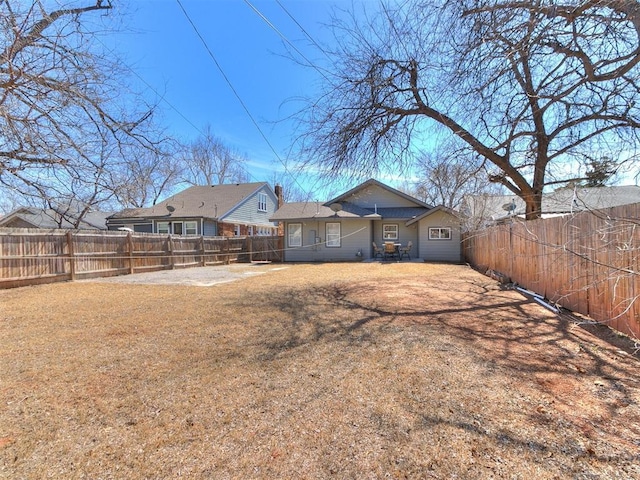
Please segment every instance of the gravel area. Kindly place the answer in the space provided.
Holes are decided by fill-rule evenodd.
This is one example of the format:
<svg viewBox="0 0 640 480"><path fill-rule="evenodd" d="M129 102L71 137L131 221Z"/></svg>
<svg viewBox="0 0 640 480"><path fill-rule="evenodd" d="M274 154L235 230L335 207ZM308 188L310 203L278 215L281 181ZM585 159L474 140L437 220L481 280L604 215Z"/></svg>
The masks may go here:
<svg viewBox="0 0 640 480"><path fill-rule="evenodd" d="M286 265L262 263L244 264L238 264L201 267L158 271L108 277L95 278L81 281L96 283L134 284L145 285L182 285L206 287L235 281L255 275L260 275L272 271L276 271L288 268Z"/></svg>

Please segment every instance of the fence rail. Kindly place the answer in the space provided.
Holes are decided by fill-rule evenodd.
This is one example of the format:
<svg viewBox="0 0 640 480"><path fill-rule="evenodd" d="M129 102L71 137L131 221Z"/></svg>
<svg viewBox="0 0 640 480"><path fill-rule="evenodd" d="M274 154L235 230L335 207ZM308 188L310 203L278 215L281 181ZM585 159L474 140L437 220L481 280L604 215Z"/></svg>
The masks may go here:
<svg viewBox="0 0 640 480"><path fill-rule="evenodd" d="M640 338L640 203L601 210L584 212L572 215L524 222L517 221L466 234L463 239L463 247L467 261L480 269L492 269L508 276L515 282L570 310L584 314L598 321L605 322L618 331Z"/></svg>
<svg viewBox="0 0 640 480"><path fill-rule="evenodd" d="M134 233L1 228L0 233L0 289L36 284L95 277L137 273L156 270L257 261L282 261L282 237L220 237L180 236Z"/></svg>

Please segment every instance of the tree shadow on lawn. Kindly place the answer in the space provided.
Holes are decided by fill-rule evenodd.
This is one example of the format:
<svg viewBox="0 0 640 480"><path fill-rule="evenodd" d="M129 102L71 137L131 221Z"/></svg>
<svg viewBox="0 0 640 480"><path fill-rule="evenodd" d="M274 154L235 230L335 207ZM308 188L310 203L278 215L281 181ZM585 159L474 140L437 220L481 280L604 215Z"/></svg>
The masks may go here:
<svg viewBox="0 0 640 480"><path fill-rule="evenodd" d="M393 337L394 342L418 344L426 351L464 348L464 355L471 356L489 375L496 370L514 379L521 393L533 396L539 404L531 406L529 417L532 422L561 429L567 426L593 440L606 437L625 452L597 454L587 447L563 446L553 447L604 462L608 458L612 461L640 460L640 419L638 415L640 383L637 359L616 350L565 319L560 318L519 294L475 281L466 281L453 288L449 285L398 280L392 288L380 289L376 283L340 284L320 287L287 289L271 292L262 300L282 314L263 324L264 351L261 360L270 361L293 353L296 349L326 342L341 342L354 349L383 343ZM548 447L531 445L531 441L513 437L506 442L515 448L522 444L541 451ZM423 418L425 423L453 421L432 416ZM507 433L494 432L494 440L504 443ZM466 423L461 420L458 427L465 428Z"/></svg>

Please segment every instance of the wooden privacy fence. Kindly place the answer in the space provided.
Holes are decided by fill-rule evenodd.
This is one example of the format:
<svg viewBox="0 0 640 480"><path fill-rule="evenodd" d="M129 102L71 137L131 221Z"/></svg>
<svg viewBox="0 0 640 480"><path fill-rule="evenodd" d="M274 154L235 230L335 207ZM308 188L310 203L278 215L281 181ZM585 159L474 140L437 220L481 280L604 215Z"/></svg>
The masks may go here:
<svg viewBox="0 0 640 480"><path fill-rule="evenodd" d="M517 221L466 234L463 239L463 247L467 261L480 269L492 269L510 277L512 281L566 308L589 316L595 320L605 322L618 331L640 338L640 203L608 209L582 212L574 215L524 222Z"/></svg>
<svg viewBox="0 0 640 480"><path fill-rule="evenodd" d="M282 261L282 237L234 237L230 238L193 236L181 236L135 233L23 229L0 229L0 288L9 288L18 286L95 277L137 273L156 270L257 261Z"/></svg>

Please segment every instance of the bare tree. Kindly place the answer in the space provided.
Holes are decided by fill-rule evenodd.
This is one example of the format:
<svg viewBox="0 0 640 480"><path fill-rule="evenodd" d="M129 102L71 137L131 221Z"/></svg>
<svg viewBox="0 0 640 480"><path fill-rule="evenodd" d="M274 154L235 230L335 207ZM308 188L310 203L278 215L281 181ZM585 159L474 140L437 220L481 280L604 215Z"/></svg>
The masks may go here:
<svg viewBox="0 0 640 480"><path fill-rule="evenodd" d="M113 192L119 204L125 207L145 207L154 205L164 196L170 193L179 181L182 170L180 162L176 160L176 154L169 151L143 151L125 158L117 170L117 179L114 184Z"/></svg>
<svg viewBox="0 0 640 480"><path fill-rule="evenodd" d="M200 136L189 144L183 157L184 171L183 175L186 174L182 180L193 185L208 185L230 183L242 183L247 181L248 175L245 169L246 158L223 143L223 141L212 132L211 126L207 125Z"/></svg>
<svg viewBox="0 0 640 480"><path fill-rule="evenodd" d="M422 179L414 185L412 192L415 196L432 205L442 205L453 210L457 210L461 207L463 199L466 195L499 194L502 189L494 183L490 182L486 167L487 161L459 142L447 141L430 151L426 152L416 160L418 177Z"/></svg>
<svg viewBox="0 0 640 480"><path fill-rule="evenodd" d="M297 202L305 202L311 200L312 194L304 190L303 186L299 184L295 177L291 173L281 174L274 173L271 178L271 184L274 185L279 184L282 188L284 203Z"/></svg>
<svg viewBox="0 0 640 480"><path fill-rule="evenodd" d="M153 106L144 105L134 111L130 105L140 105L143 97L136 97L137 102L131 102L121 83L117 61L99 50L99 44L93 41L104 15L114 8L110 0L80 0L64 3L51 0L16 1L6 0L0 2L0 185L17 195L38 197L50 205L83 205L81 210L93 208L113 195L115 167L132 151L158 151L161 143L152 122Z"/></svg>
<svg viewBox="0 0 640 480"><path fill-rule="evenodd" d="M409 0L401 3L381 2L381 11L373 15L353 15L346 20L335 19L333 27L341 46L335 53L334 75L319 98L314 99L303 118L308 133L302 137L304 154L338 176L347 170L371 173L383 168L393 170L406 167L415 154L415 146L428 142L429 130L434 124L445 128L495 167L491 178L525 200L527 219L540 217L543 187L585 177L569 165L586 152L595 151L620 163L637 161L639 118L640 4L634 0L542 1Z"/></svg>

